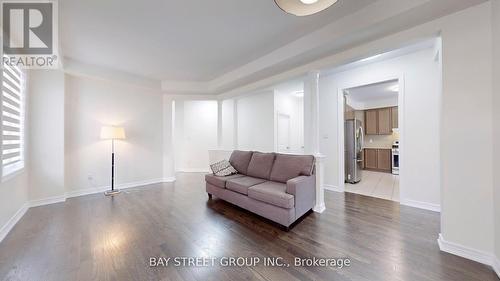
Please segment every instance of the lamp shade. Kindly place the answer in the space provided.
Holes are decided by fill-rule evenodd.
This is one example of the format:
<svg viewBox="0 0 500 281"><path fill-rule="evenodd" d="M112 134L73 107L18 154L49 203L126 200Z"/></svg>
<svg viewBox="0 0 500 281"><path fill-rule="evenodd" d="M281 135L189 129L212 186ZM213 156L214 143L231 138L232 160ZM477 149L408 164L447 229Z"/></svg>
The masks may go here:
<svg viewBox="0 0 500 281"><path fill-rule="evenodd" d="M102 139L125 139L125 131L123 127L108 126L104 126L101 128L100 137Z"/></svg>
<svg viewBox="0 0 500 281"><path fill-rule="evenodd" d="M306 16L314 14L326 9L336 3L339 0L275 0L275 3L284 11L291 14L298 16Z"/></svg>

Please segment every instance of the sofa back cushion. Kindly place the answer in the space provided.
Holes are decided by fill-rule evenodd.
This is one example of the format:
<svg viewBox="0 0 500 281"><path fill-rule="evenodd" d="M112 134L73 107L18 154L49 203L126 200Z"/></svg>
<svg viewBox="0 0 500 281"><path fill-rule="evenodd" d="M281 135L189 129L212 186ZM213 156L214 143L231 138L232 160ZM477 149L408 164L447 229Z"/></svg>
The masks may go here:
<svg viewBox="0 0 500 281"><path fill-rule="evenodd" d="M238 173L246 175L249 164L252 157L253 152L249 151L242 151L237 150L233 151L229 160L230 164L238 171Z"/></svg>
<svg viewBox="0 0 500 281"><path fill-rule="evenodd" d="M269 180L275 157L275 153L268 153L254 152L248 167L247 175L250 176Z"/></svg>
<svg viewBox="0 0 500 281"><path fill-rule="evenodd" d="M289 180L299 176L309 176L313 174L314 163L315 161L314 156L308 155L297 155L277 154L274 163L270 177L270 180L285 183Z"/></svg>

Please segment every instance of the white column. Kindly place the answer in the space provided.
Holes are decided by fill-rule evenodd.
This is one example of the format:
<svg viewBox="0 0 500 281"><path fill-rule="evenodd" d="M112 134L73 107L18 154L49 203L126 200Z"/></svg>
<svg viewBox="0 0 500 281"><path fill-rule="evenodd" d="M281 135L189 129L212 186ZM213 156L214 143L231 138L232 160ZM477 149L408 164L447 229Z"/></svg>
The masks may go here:
<svg viewBox="0 0 500 281"><path fill-rule="evenodd" d="M218 112L217 127L217 147L218 149L222 149L223 140L222 121L223 116L222 115L222 110L223 100L217 100L218 109L217 114Z"/></svg>
<svg viewBox="0 0 500 281"><path fill-rule="evenodd" d="M233 148L234 150L238 149L238 113L237 98L234 98L233 101Z"/></svg>
<svg viewBox="0 0 500 281"><path fill-rule="evenodd" d="M165 95L163 98L163 182L171 182L175 181L175 170L174 139L174 133L175 125L174 127L175 117L175 101L169 96Z"/></svg>
<svg viewBox="0 0 500 281"><path fill-rule="evenodd" d="M304 114L305 152L314 155L316 159L316 202L313 210L316 212L321 213L325 210L324 193L324 186L323 182L324 176L324 156L320 152L320 131L319 126L320 122L319 99L319 81L320 71L312 71L307 76L304 86Z"/></svg>

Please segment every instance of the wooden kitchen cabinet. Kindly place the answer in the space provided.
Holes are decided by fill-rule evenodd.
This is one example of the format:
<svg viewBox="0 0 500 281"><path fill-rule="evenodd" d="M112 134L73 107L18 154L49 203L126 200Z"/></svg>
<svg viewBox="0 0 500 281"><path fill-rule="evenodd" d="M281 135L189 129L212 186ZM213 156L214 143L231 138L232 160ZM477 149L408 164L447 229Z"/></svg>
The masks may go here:
<svg viewBox="0 0 500 281"><path fill-rule="evenodd" d="M398 122L397 118L394 121L394 113L397 116L397 106L395 111L391 106L387 108L371 109L365 111L365 135L391 135L394 127L394 122Z"/></svg>
<svg viewBox="0 0 500 281"><path fill-rule="evenodd" d="M380 149L364 148L364 165L365 169L370 170L385 172L392 172L392 154L391 149Z"/></svg>
<svg viewBox="0 0 500 281"><path fill-rule="evenodd" d="M365 113L365 130L366 130L365 134L368 135L377 135L378 133L377 118L378 120L378 110L374 109L376 110L366 110Z"/></svg>
<svg viewBox="0 0 500 281"><path fill-rule="evenodd" d="M381 171L392 172L392 166L391 159L392 153L390 149L378 149L377 152L377 169Z"/></svg>
<svg viewBox="0 0 500 281"><path fill-rule="evenodd" d="M365 154L364 161L365 162L364 165L365 169L372 169L376 170L378 166L377 157L377 149L368 149L368 148L364 150Z"/></svg>
<svg viewBox="0 0 500 281"><path fill-rule="evenodd" d="M378 118L378 134L381 135L388 135L392 134L392 115L391 108L382 108L377 110Z"/></svg>
<svg viewBox="0 0 500 281"><path fill-rule="evenodd" d="M392 122L392 128L399 128L399 122L398 107L393 107L391 108Z"/></svg>

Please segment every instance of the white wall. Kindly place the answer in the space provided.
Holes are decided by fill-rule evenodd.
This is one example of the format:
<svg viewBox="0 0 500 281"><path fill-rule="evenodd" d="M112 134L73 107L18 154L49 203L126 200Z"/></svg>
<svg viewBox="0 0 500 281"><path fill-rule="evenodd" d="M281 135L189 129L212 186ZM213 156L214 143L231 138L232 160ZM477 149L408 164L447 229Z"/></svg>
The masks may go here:
<svg viewBox="0 0 500 281"><path fill-rule="evenodd" d="M499 80L500 74L500 0L493 0L493 29L494 57L493 61L494 71L493 78L494 83L493 95L494 103L493 101L494 141L494 173L493 171L494 179L494 184L495 202L494 200L495 212L494 217L496 230L495 232L496 256L499 261L500 259L500 78Z"/></svg>
<svg viewBox="0 0 500 281"><path fill-rule="evenodd" d="M404 126L404 137L401 144L401 161L400 192L402 202L414 201L440 205L439 166L439 95L439 64L434 61L435 51L431 48L415 53L322 77L320 81L320 118L321 152L327 156L325 163L325 184L334 186L338 185L339 178L337 133L338 127L338 93L340 89L369 84L399 77L404 75L404 97L400 102L404 105L403 116L400 116L400 124Z"/></svg>
<svg viewBox="0 0 500 281"><path fill-rule="evenodd" d="M274 151L274 96L274 91L267 91L262 93L245 96L237 99L238 144L238 148L244 150L252 150L269 152L270 151Z"/></svg>
<svg viewBox="0 0 500 281"><path fill-rule="evenodd" d="M81 77L66 76L66 177L65 184L68 192L76 192L87 189L104 187L110 185L111 165L111 141L99 139L101 125L115 125L125 127L126 140L115 141L115 184L123 184L154 180L161 180L163 176L162 165L163 161L162 108L162 96L160 92L141 89L127 85Z"/></svg>
<svg viewBox="0 0 500 281"><path fill-rule="evenodd" d="M180 100L175 102L175 129L174 133L175 139L174 143L176 171L193 172L207 172L209 167L208 150L217 148L217 101L213 100L209 101L203 100Z"/></svg>
<svg viewBox="0 0 500 281"><path fill-rule="evenodd" d="M304 104L303 97L299 97L293 93L292 89L286 89L276 88L275 93L275 119L277 123L278 114L284 114L290 116L290 148L289 153L303 153L304 139L303 128L304 124L303 119L303 114ZM295 91L303 91L303 84L299 84L299 88L295 89ZM278 125L276 123L276 131ZM275 137L277 138L277 134Z"/></svg>
<svg viewBox="0 0 500 281"><path fill-rule="evenodd" d="M65 138L64 134L65 114L65 76L63 72L59 70L35 70L30 73L29 87L30 89L30 100L28 109L30 121L30 160L28 165L30 170L29 189L29 199L34 200L45 199L51 197L64 196L65 190L65 179L64 175L65 167Z"/></svg>
<svg viewBox="0 0 500 281"><path fill-rule="evenodd" d="M458 244L489 253L493 253L494 241L493 203L492 134L492 60L491 3L489 2L463 11L447 18L442 24L443 54L443 84L441 150L442 188L442 219L441 228L444 239Z"/></svg>

